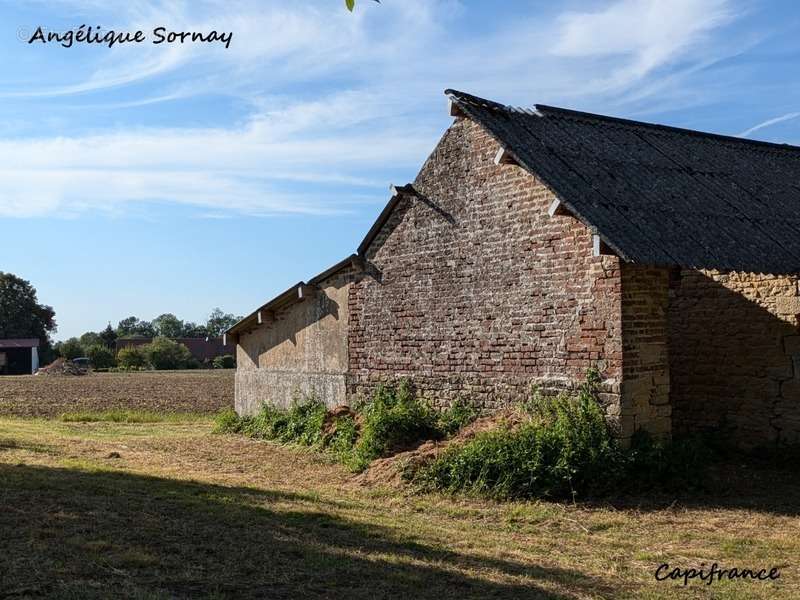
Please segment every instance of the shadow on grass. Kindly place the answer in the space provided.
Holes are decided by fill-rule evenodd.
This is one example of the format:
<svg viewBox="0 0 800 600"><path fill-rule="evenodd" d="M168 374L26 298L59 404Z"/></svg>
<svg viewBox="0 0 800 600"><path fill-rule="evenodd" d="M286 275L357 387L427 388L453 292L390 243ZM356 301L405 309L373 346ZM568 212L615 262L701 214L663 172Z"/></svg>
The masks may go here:
<svg viewBox="0 0 800 600"><path fill-rule="evenodd" d="M575 594L613 594L604 583L573 570L525 565L500 559L475 557L401 538L390 528L352 521L324 512L326 505L308 496L186 482L114 472L94 472L40 467L0 465L0 597L117 598L338 598L569 598L540 588L543 582L558 582Z"/></svg>

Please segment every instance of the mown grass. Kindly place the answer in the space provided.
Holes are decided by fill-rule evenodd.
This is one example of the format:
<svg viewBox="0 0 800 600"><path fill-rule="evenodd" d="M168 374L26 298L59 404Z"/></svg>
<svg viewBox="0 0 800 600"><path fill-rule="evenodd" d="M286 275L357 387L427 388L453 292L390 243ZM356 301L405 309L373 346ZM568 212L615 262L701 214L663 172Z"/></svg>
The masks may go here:
<svg viewBox="0 0 800 600"><path fill-rule="evenodd" d="M211 435L212 421L143 423L73 422L0 419L0 590L8 597L85 598L437 598L775 598L800 598L800 481L788 473L773 469L769 462L723 464L709 473L709 491L609 498L601 503L524 501L498 502L436 494L412 494L405 488L363 486L354 482L346 469L309 452L237 436ZM722 582L711 586L654 581L654 570L663 562L686 567L717 561L725 567L781 567L781 579L774 583Z"/></svg>
<svg viewBox="0 0 800 600"><path fill-rule="evenodd" d="M87 411L69 412L61 414L59 418L62 422L81 423L103 422L116 423L150 423L194 421L208 419L208 415L197 413L183 413L161 412L141 410L111 409L102 411Z"/></svg>

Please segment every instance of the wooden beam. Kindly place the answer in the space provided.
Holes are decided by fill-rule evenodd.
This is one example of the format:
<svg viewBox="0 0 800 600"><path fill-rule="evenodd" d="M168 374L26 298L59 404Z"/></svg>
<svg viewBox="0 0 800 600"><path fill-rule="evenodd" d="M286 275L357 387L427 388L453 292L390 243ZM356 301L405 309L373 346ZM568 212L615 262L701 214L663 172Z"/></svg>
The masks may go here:
<svg viewBox="0 0 800 600"><path fill-rule="evenodd" d="M548 209L548 213L550 217L561 215L571 215L571 213L565 208L560 200L556 197L550 205Z"/></svg>
<svg viewBox="0 0 800 600"><path fill-rule="evenodd" d="M257 313L257 321L259 325L270 322L274 321L274 312L270 310L258 310Z"/></svg>
<svg viewBox="0 0 800 600"><path fill-rule="evenodd" d="M593 256L597 257L600 256L616 256L616 253L604 242L603 242L598 234L592 234L593 250Z"/></svg>
<svg viewBox="0 0 800 600"><path fill-rule="evenodd" d="M497 165L506 164L511 164L518 165L518 163L508 150L501 147L496 154L493 162Z"/></svg>
<svg viewBox="0 0 800 600"><path fill-rule="evenodd" d="M351 258L351 262L352 268L358 272L364 271L366 267L366 261L362 256L354 255Z"/></svg>
<svg viewBox="0 0 800 600"><path fill-rule="evenodd" d="M301 285L297 287L298 299L301 301L314 296L316 292L316 288L312 286L305 285Z"/></svg>
<svg viewBox="0 0 800 600"><path fill-rule="evenodd" d="M449 109L448 111L450 116L455 117L464 117L466 116L456 102L452 98L449 101Z"/></svg>
<svg viewBox="0 0 800 600"><path fill-rule="evenodd" d="M230 334L224 333L222 337L223 337L223 345L228 345L229 343L234 345L238 344L238 335L236 334Z"/></svg>

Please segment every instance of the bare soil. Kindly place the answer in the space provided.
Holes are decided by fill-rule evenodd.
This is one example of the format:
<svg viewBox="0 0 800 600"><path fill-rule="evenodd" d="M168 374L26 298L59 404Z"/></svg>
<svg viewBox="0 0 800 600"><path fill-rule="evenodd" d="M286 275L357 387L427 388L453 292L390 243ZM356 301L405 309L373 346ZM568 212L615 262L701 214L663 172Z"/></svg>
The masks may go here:
<svg viewBox="0 0 800 600"><path fill-rule="evenodd" d="M233 406L234 370L204 370L200 371L165 371L125 373L92 373L79 377L18 376L0 377L0 415L11 416L53 418L67 412L90 411L102 411L114 409L139 410L180 413L214 413L223 408Z"/></svg>

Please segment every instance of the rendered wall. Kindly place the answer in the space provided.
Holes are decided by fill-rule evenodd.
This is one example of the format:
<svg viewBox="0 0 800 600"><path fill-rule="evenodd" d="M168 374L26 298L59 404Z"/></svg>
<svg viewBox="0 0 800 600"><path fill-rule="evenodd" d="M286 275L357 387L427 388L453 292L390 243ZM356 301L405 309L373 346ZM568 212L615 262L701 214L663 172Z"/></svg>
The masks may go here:
<svg viewBox="0 0 800 600"><path fill-rule="evenodd" d="M280 406L287 406L296 398L313 394L332 406L345 402L345 374L348 368L347 345L348 316L347 312L348 292L353 276L350 271L343 271L322 283L315 296L276 312L273 321L265 323L247 334L240 334L237 350L237 363L235 404L238 414L253 414L266 402Z"/></svg>

